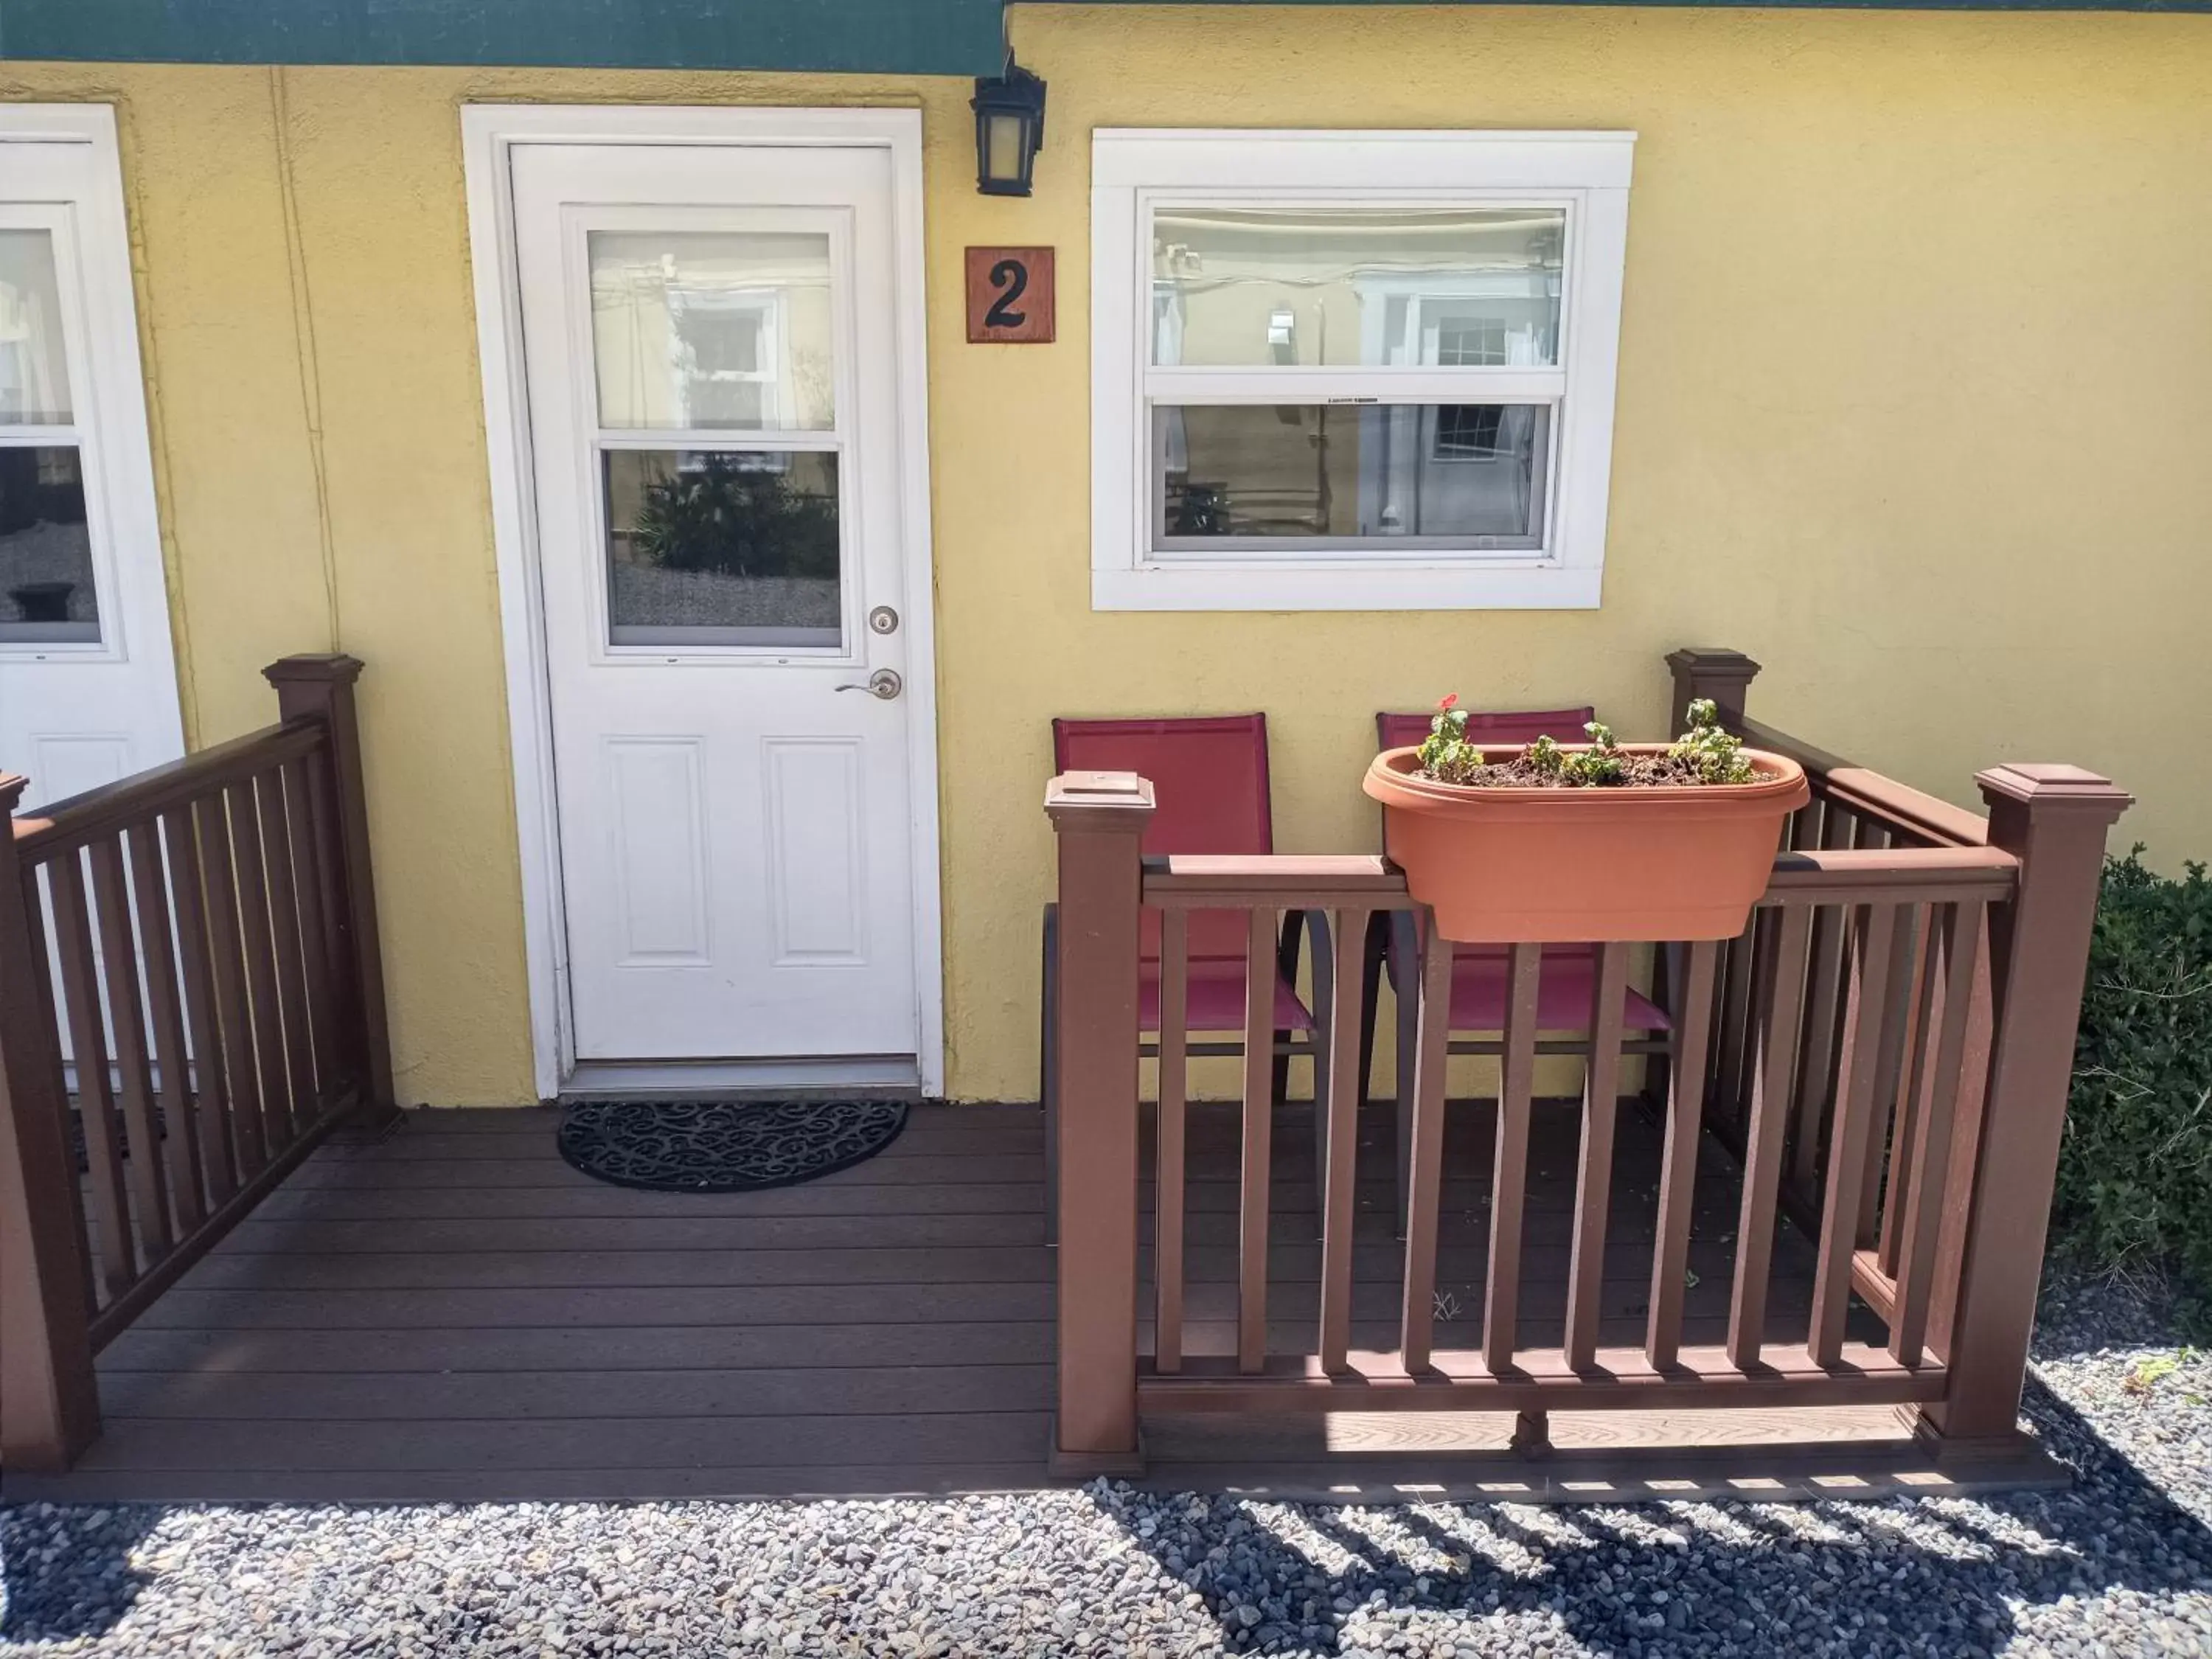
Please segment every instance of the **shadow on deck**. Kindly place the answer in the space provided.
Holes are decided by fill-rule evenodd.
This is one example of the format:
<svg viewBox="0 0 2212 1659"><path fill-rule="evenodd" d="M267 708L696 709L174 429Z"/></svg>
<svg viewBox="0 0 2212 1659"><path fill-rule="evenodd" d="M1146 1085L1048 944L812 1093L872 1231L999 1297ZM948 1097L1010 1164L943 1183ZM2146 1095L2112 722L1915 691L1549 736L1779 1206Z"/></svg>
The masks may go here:
<svg viewBox="0 0 2212 1659"><path fill-rule="evenodd" d="M924 1107L880 1158L813 1184L745 1195L656 1195L592 1182L558 1159L550 1110L418 1113L383 1145L327 1145L104 1352L99 1364L106 1431L70 1475L9 1478L9 1499L445 1501L935 1493L1044 1486L1053 1376L1053 1253L1043 1245L1042 1121L1034 1107ZM1154 1484L1383 1497L1499 1491L1494 1461L1462 1456L1504 1445L1510 1418L1407 1413L1237 1425L1168 1418L1147 1424ZM1234 1351L1237 1107L1192 1109L1187 1350ZM1275 1135L1271 1346L1311 1352L1319 1289L1310 1108L1287 1107ZM1490 1110L1476 1103L1452 1111L1439 1261L1440 1346L1473 1346L1480 1328ZM1571 1107L1540 1106L1534 1127L1520 1342L1559 1342L1577 1117ZM1622 1114L1602 1340L1640 1340L1659 1158L1656 1130L1629 1109ZM1353 1345L1392 1343L1402 1251L1394 1242L1389 1112L1376 1109L1363 1124ZM1725 1314L1737 1193L1735 1165L1709 1143L1699 1176L1685 1340L1717 1341ZM1676 1413L1670 1429L1717 1446L1901 1438L1900 1419L1890 1410ZM1770 1337L1803 1339L1810 1249L1785 1225L1777 1249ZM1575 1445L1612 1449L1668 1431L1641 1413L1554 1416L1566 1474Z"/></svg>

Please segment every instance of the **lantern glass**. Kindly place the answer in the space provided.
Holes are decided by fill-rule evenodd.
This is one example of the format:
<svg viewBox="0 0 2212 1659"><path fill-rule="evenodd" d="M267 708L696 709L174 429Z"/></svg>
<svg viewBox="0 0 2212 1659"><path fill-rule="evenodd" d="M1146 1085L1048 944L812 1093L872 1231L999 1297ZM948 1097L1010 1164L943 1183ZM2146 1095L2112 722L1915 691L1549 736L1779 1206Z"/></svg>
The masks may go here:
<svg viewBox="0 0 2212 1659"><path fill-rule="evenodd" d="M983 180L996 185L1024 183L1028 169L1026 131L1027 123L1019 112L989 112L981 117Z"/></svg>

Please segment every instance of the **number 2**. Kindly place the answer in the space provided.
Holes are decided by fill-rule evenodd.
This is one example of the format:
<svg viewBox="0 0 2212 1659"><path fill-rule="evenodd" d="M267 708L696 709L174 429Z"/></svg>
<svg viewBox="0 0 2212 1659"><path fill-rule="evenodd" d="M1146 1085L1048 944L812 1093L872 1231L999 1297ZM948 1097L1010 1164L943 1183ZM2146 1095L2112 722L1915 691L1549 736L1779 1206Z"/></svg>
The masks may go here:
<svg viewBox="0 0 2212 1659"><path fill-rule="evenodd" d="M994 264L989 273L990 284L1001 292L985 313L984 325L987 328L1018 329L1027 322L1026 312L1012 308L1028 287L1029 273L1026 266L1021 260L1005 258Z"/></svg>

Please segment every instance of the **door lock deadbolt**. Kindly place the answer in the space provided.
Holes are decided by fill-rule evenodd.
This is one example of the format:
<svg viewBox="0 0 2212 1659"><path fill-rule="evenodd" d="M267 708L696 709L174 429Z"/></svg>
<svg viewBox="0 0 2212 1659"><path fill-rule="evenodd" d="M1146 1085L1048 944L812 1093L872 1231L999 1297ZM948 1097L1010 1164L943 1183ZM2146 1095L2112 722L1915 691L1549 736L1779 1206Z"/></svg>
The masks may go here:
<svg viewBox="0 0 2212 1659"><path fill-rule="evenodd" d="M867 625L872 632L879 635L887 635L896 632L899 625L900 618L896 610L888 605L879 605L871 610L867 617Z"/></svg>

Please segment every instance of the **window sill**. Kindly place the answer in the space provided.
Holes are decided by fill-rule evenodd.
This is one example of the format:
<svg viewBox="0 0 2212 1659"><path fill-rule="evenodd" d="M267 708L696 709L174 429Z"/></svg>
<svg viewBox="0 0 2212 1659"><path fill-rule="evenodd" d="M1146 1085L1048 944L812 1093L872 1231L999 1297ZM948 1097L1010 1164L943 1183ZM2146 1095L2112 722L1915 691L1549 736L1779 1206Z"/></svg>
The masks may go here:
<svg viewBox="0 0 2212 1659"><path fill-rule="evenodd" d="M1507 568L1391 567L1374 569L1310 568L1288 563L1250 563L1234 567L1161 564L1092 570L1093 611L1377 611L1451 610L1582 610L1599 607L1602 573L1599 568L1547 566Z"/></svg>

